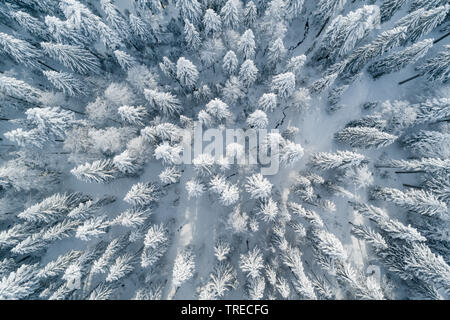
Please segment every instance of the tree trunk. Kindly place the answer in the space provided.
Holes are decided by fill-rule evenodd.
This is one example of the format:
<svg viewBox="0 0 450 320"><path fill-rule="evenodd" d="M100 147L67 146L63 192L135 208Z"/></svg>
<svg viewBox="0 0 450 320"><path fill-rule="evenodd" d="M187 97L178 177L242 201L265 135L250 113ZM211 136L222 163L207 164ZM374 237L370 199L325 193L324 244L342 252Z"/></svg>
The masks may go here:
<svg viewBox="0 0 450 320"><path fill-rule="evenodd" d="M398 83L398 85L401 85L417 78L423 75L421 74L417 74L414 76L409 78Z"/></svg>

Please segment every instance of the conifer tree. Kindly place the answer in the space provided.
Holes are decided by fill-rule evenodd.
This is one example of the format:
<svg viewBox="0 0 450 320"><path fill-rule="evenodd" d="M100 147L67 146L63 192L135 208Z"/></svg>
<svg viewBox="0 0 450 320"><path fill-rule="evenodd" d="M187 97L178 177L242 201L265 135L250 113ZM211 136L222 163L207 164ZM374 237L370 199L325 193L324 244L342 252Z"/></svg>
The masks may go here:
<svg viewBox="0 0 450 320"><path fill-rule="evenodd" d="M237 29L239 27L241 18L240 5L237 0L227 0L220 12L221 18L222 16L222 21L225 28Z"/></svg>
<svg viewBox="0 0 450 320"><path fill-rule="evenodd" d="M398 71L410 64L414 63L425 55L432 46L433 44L433 39L426 39L398 52L391 54L386 57L379 60L375 62L369 66L368 71L372 76L372 77L377 78L385 74Z"/></svg>
<svg viewBox="0 0 450 320"><path fill-rule="evenodd" d="M258 104L261 109L267 112L267 111L271 112L275 110L277 105L277 96L273 93L266 93L261 96L262 97L258 100Z"/></svg>
<svg viewBox="0 0 450 320"><path fill-rule="evenodd" d="M383 2L381 6L380 7L381 18L381 22L385 22L391 19L392 16L405 4L406 4L407 0L383 0Z"/></svg>
<svg viewBox="0 0 450 320"><path fill-rule="evenodd" d="M222 23L219 15L217 15L213 9L207 9L203 17L203 22L205 34L207 35L211 33L214 34L212 35L217 34L217 32L221 31L222 27Z"/></svg>
<svg viewBox="0 0 450 320"><path fill-rule="evenodd" d="M60 62L65 66L73 71L83 74L91 74L89 73L98 74L100 71L100 64L97 58L93 54L86 50L78 46L63 44L58 44L46 42L42 42L41 45L45 54L54 59Z"/></svg>
<svg viewBox="0 0 450 320"><path fill-rule="evenodd" d="M440 51L436 57L428 59L424 64L420 65L417 69L421 72L420 74L425 76L429 81L435 82L445 82L448 80L450 73L449 60L450 62L450 45L445 45L443 51Z"/></svg>
<svg viewBox="0 0 450 320"><path fill-rule="evenodd" d="M237 70L238 62L236 55L232 50L229 50L225 55L223 59L223 62L222 67L228 74L232 74Z"/></svg>
<svg viewBox="0 0 450 320"><path fill-rule="evenodd" d="M341 142L348 144L353 147L366 148L378 148L385 147L393 143L398 137L378 130L374 128L360 127L349 127L340 131L335 134L335 139Z"/></svg>
<svg viewBox="0 0 450 320"><path fill-rule="evenodd" d="M272 80L271 86L272 90L276 92L281 98L285 99L291 96L295 89L296 83L295 79L295 75L291 72L286 72L288 73L284 73L274 76Z"/></svg>
<svg viewBox="0 0 450 320"><path fill-rule="evenodd" d="M416 10L403 18L396 24L396 27L406 27L406 37L405 41L409 41L413 43L418 39L423 36L429 33L434 29L441 23L442 23L450 9L450 5L446 5L434 9L426 10L424 8Z"/></svg>
<svg viewBox="0 0 450 320"><path fill-rule="evenodd" d="M184 32L185 41L189 49L190 48L191 48L195 50L199 48L201 43L201 40L198 32L195 27L189 20L185 19L184 22L185 23Z"/></svg>
<svg viewBox="0 0 450 320"><path fill-rule="evenodd" d="M251 59L254 57L255 53L255 44L254 37L253 33L251 29L247 29L242 35L239 41L238 45L238 49L241 54L242 54L244 59Z"/></svg>
<svg viewBox="0 0 450 320"><path fill-rule="evenodd" d="M96 161L79 166L72 169L71 172L76 177L81 180L87 182L105 183L110 181L115 178L117 174L117 170L114 166L111 160L96 160Z"/></svg>
<svg viewBox="0 0 450 320"><path fill-rule="evenodd" d="M50 36L47 30L45 23L23 11L17 10L19 11L12 11L12 16L16 22L29 32L34 35L42 39L48 39Z"/></svg>
<svg viewBox="0 0 450 320"><path fill-rule="evenodd" d="M72 74L63 72L58 72L49 70L43 72L49 81L54 87L71 96L81 95L86 94L86 89L82 81L73 76Z"/></svg>
<svg viewBox="0 0 450 320"><path fill-rule="evenodd" d="M440 201L432 194L426 191L415 189L417 190L408 190L405 192L392 188L375 188L371 195L375 198L391 202L397 205L426 216L441 216L445 217L448 213L446 204Z"/></svg>
<svg viewBox="0 0 450 320"><path fill-rule="evenodd" d="M181 286L184 282L188 280L192 277L195 270L195 260L194 262L195 257L193 253L189 249L185 249L178 253L175 259L172 274L172 281L175 287Z"/></svg>
<svg viewBox="0 0 450 320"><path fill-rule="evenodd" d="M37 67L38 59L41 55L40 51L35 47L29 43L23 40L18 39L8 34L0 32L0 52L4 54L9 56L18 63L26 65L32 67Z"/></svg>
<svg viewBox="0 0 450 320"><path fill-rule="evenodd" d="M180 112L182 108L178 99L170 93L166 92L159 92L155 90L149 89L145 89L144 92L145 97L154 108L158 109L166 116L170 116L176 114Z"/></svg>
<svg viewBox="0 0 450 320"><path fill-rule="evenodd" d="M253 1L249 1L246 5L243 12L243 17L245 26L251 28L254 24L257 18L257 8Z"/></svg>
<svg viewBox="0 0 450 320"><path fill-rule="evenodd" d="M187 19L188 20L194 24L196 24L200 21L201 15L201 4L196 0L176 0L176 4L180 11L180 13L183 19Z"/></svg>
<svg viewBox="0 0 450 320"><path fill-rule="evenodd" d="M274 66L283 59L285 55L287 50L285 48L282 39L278 38L273 44L269 46L268 51L268 63Z"/></svg>
<svg viewBox="0 0 450 320"><path fill-rule="evenodd" d="M197 69L193 63L183 57L180 57L177 62L177 72L176 70L177 77L181 84L189 88L192 88L195 84L198 78L198 73Z"/></svg>
<svg viewBox="0 0 450 320"><path fill-rule="evenodd" d="M316 6L316 10L313 13L314 18L317 24L319 24L326 23L329 19L333 17L341 11L345 5L347 1L348 0L319 0L319 1Z"/></svg>

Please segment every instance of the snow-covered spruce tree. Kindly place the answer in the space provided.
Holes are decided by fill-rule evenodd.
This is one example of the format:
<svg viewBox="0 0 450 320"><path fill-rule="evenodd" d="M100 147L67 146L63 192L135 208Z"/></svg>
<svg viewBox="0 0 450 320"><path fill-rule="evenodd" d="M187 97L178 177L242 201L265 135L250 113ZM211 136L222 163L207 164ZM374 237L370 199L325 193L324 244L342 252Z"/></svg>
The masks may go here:
<svg viewBox="0 0 450 320"><path fill-rule="evenodd" d="M43 200L43 201L28 208L24 212L19 213L18 217L27 221L32 222L43 222L47 223L56 221L60 219L69 211L74 208L80 203L89 200L85 197L78 193L71 194L56 194Z"/></svg>
<svg viewBox="0 0 450 320"><path fill-rule="evenodd" d="M385 147L393 143L399 137L377 130L376 128L364 127L349 127L343 129L335 134L335 139L340 142L347 144L353 147L364 148L378 148Z"/></svg>
<svg viewBox="0 0 450 320"><path fill-rule="evenodd" d="M413 243L410 255L405 260L405 266L407 271L411 272L420 279L427 282L433 282L436 286L441 287L448 292L450 276L450 267L441 256L434 254L425 244L417 243Z"/></svg>
<svg viewBox="0 0 450 320"><path fill-rule="evenodd" d="M413 189L403 192L397 189L384 187L376 187L371 193L372 197L394 203L395 204L408 210L427 216L436 216L444 218L448 216L448 209L446 204L438 200L432 193L418 189Z"/></svg>
<svg viewBox="0 0 450 320"><path fill-rule="evenodd" d="M228 254L230 253L231 249L230 245L226 242L222 240L218 240L214 247L214 254L216 257L218 261L222 261L226 259Z"/></svg>
<svg viewBox="0 0 450 320"><path fill-rule="evenodd" d="M324 34L319 48L315 56L315 59L320 60L326 56L328 61L332 63L339 57L342 57L349 53L356 45L362 39L374 28L380 23L380 17L379 8L376 6L365 6L355 11L351 12L346 16L338 16L329 25Z"/></svg>
<svg viewBox="0 0 450 320"><path fill-rule="evenodd" d="M241 18L241 3L237 0L227 0L226 2L220 11L220 15L222 19L223 25L226 28L236 29L239 27Z"/></svg>
<svg viewBox="0 0 450 320"><path fill-rule="evenodd" d="M383 1L380 7L381 19L382 23L387 21L391 19L394 14L399 10L400 10L402 6L408 2L407 0L383 0Z"/></svg>
<svg viewBox="0 0 450 320"><path fill-rule="evenodd" d="M70 111L64 110L58 107L45 107L41 108L32 108L28 109L25 113L27 117L26 121L33 125L40 131L49 138L64 138L65 134L65 130L71 127L77 123L74 112Z"/></svg>
<svg viewBox="0 0 450 320"><path fill-rule="evenodd" d="M75 237L80 239L84 241L88 241L99 237L107 232L107 230L110 226L110 222L107 220L105 215L101 215L89 219L83 222L83 224L78 227L76 231Z"/></svg>
<svg viewBox="0 0 450 320"><path fill-rule="evenodd" d="M172 281L174 286L177 287L181 286L184 282L188 280L192 277L195 270L195 256L190 249L185 249L178 253L174 261L172 273Z"/></svg>
<svg viewBox="0 0 450 320"><path fill-rule="evenodd" d="M6 300L16 300L23 299L29 296L35 292L39 287L39 281L36 276L37 270L36 265L22 264L19 268L11 272L3 277L0 281L0 298Z"/></svg>
<svg viewBox="0 0 450 320"><path fill-rule="evenodd" d="M253 59L255 54L255 48L256 48L253 31L251 29L247 29L242 35L239 40L238 45L238 52L242 55L244 59Z"/></svg>
<svg viewBox="0 0 450 320"><path fill-rule="evenodd" d="M444 176L440 175L436 176L432 175L428 175L426 179L425 184L428 189L441 201L445 202L446 204L450 204L450 182L448 178Z"/></svg>
<svg viewBox="0 0 450 320"><path fill-rule="evenodd" d="M158 200L159 196L158 197L159 189L155 184L151 183L138 183L133 185L129 191L124 198L124 202L125 201L135 206L144 206L150 203Z"/></svg>
<svg viewBox="0 0 450 320"><path fill-rule="evenodd" d="M41 93L38 89L33 87L25 82L21 80L1 74L0 77L0 94L5 97L10 98L36 103L40 97Z"/></svg>
<svg viewBox="0 0 450 320"><path fill-rule="evenodd" d="M450 158L450 133L443 133L436 131L420 130L418 133L408 136L402 140L402 144L404 144L405 148L410 150L414 153L422 157L439 158Z"/></svg>
<svg viewBox="0 0 450 320"><path fill-rule="evenodd" d="M287 141L287 142L280 151L280 162L283 166L287 166L287 167L292 165L299 161L303 156L304 154L304 150L302 146L293 142L289 141Z"/></svg>
<svg viewBox="0 0 450 320"><path fill-rule="evenodd" d="M206 113L211 119L210 121L214 121L220 123L225 122L229 122L232 115L229 109L229 106L218 98L215 98L207 103L204 110ZM199 114L199 121L200 119L200 112Z"/></svg>
<svg viewBox="0 0 450 320"><path fill-rule="evenodd" d="M0 53L10 56L14 60L18 63L26 65L30 67L38 67L38 59L41 55L41 52L35 47L31 44L26 41L18 39L8 34L0 32Z"/></svg>
<svg viewBox="0 0 450 320"><path fill-rule="evenodd" d="M312 167L322 170L325 170L337 168L344 168L348 167L357 166L367 160L363 155L349 151L338 151L334 153L321 152L313 154L309 162Z"/></svg>
<svg viewBox="0 0 450 320"><path fill-rule="evenodd" d="M298 76L304 65L306 61L306 56L304 55L298 55L300 56L295 56L289 59L289 60L286 65L286 71L288 71L292 72L297 76Z"/></svg>
<svg viewBox="0 0 450 320"><path fill-rule="evenodd" d="M88 182L105 183L110 181L114 179L117 175L118 171L111 160L97 160L91 163L86 163L72 169L71 172L77 178L83 181Z"/></svg>
<svg viewBox="0 0 450 320"><path fill-rule="evenodd" d="M121 50L115 50L114 53L114 55L117 61L124 71L126 71L131 68L136 66L138 64L137 62L132 56L125 52Z"/></svg>
<svg viewBox="0 0 450 320"><path fill-rule="evenodd" d="M251 113L247 119L247 125L252 128L261 129L266 128L268 124L268 119L267 115L264 111L260 110L256 110L255 112Z"/></svg>
<svg viewBox="0 0 450 320"><path fill-rule="evenodd" d="M407 172L426 173L432 173L436 174L448 172L450 168L450 163L449 159L429 158L423 158L418 160L392 160L381 163L376 165L376 167L383 168L394 168L403 170Z"/></svg>
<svg viewBox="0 0 450 320"><path fill-rule="evenodd" d="M323 254L327 256L333 260L344 261L347 259L347 254L342 244L336 236L328 232L323 229L314 229L313 232L313 238L314 246Z"/></svg>
<svg viewBox="0 0 450 320"><path fill-rule="evenodd" d="M219 298L223 296L228 292L236 288L238 284L236 272L232 265L227 262L219 262L214 268L213 272L210 275L209 281L207 285L212 292L213 296Z"/></svg>
<svg viewBox="0 0 450 320"><path fill-rule="evenodd" d="M180 57L177 62L176 69L176 73L177 77L181 84L182 85L187 87L188 88L192 88L195 84L198 78L198 73L197 69L193 63L183 57Z"/></svg>
<svg viewBox="0 0 450 320"><path fill-rule="evenodd" d="M202 10L201 5L197 0L176 0L176 4L180 11L180 15L181 15L183 19L186 19L191 22L195 24L196 24L200 21L201 15Z"/></svg>
<svg viewBox="0 0 450 320"><path fill-rule="evenodd" d="M351 204L355 210L357 212L363 215L376 222L379 228L385 232L390 237L394 239L401 239L414 242L415 241L421 242L426 241L426 238L419 233L417 229L414 228L409 225L407 226L402 223L396 219L390 218L387 213L383 210L379 208L363 203L359 203L355 202ZM379 248L383 247L382 242L378 236L379 242Z"/></svg>
<svg viewBox="0 0 450 320"><path fill-rule="evenodd" d="M184 37L187 47L192 49L195 50L199 48L201 43L200 35L199 34L194 25L187 19L185 19L184 22L185 23L184 30Z"/></svg>
<svg viewBox="0 0 450 320"><path fill-rule="evenodd" d="M258 69L257 68L252 60L248 59L243 62L240 68L239 73L239 79L245 87L249 87L253 85L257 78L258 73Z"/></svg>
<svg viewBox="0 0 450 320"><path fill-rule="evenodd" d="M107 246L101 256L94 261L92 267L91 271L93 274L100 273L106 273L108 268L112 261L123 248L126 244L126 237L122 236L113 239Z"/></svg>
<svg viewBox="0 0 450 320"><path fill-rule="evenodd" d="M428 99L418 104L418 108L417 121L419 123L433 123L441 121L439 120L444 120L450 116L450 100L447 98L435 98L433 99Z"/></svg>
<svg viewBox="0 0 450 320"><path fill-rule="evenodd" d="M29 32L34 35L42 39L49 39L50 36L47 30L47 28L44 22L23 11L19 10L17 11L12 11L12 16L15 21Z"/></svg>
<svg viewBox="0 0 450 320"><path fill-rule="evenodd" d="M369 66L368 71L372 76L372 77L377 78L385 74L398 71L410 64L414 63L424 56L433 45L433 39L426 39L398 52L391 54L386 57L379 60L375 62Z"/></svg>
<svg viewBox="0 0 450 320"><path fill-rule="evenodd" d="M237 69L238 64L238 60L235 53L231 50L224 55L222 67L226 73L227 72L229 74L233 74Z"/></svg>
<svg viewBox="0 0 450 320"><path fill-rule="evenodd" d="M277 98L276 94L272 93L264 93L258 101L258 104L260 108L264 111L268 112L272 112L276 109L277 103Z"/></svg>
<svg viewBox="0 0 450 320"><path fill-rule="evenodd" d="M252 27L256 21L257 19L257 8L253 1L248 1L243 11L243 18L245 26L250 27Z"/></svg>
<svg viewBox="0 0 450 320"><path fill-rule="evenodd" d="M244 97L245 97L245 94L242 87L243 87L241 81L236 76L232 76L226 81L225 85L222 90L222 95L225 101L231 104L235 103Z"/></svg>
<svg viewBox="0 0 450 320"><path fill-rule="evenodd" d="M132 13L131 12L128 18L129 18L129 23L131 30L131 34L129 34L137 40L140 40L144 42L155 41L159 40L158 39L153 28L148 22L137 15Z"/></svg>
<svg viewBox="0 0 450 320"><path fill-rule="evenodd" d="M333 17L341 11L345 5L347 1L348 0L319 0L313 13L315 23L322 25L327 23L329 19Z"/></svg>
<svg viewBox="0 0 450 320"><path fill-rule="evenodd" d="M205 191L205 186L199 181L194 179L187 181L185 186L188 194L188 198L197 198L201 196L202 196Z"/></svg>
<svg viewBox="0 0 450 320"><path fill-rule="evenodd" d="M272 187L273 186L269 181L269 180L265 178L260 174L255 174L247 178L247 182L245 186L246 190L251 196L252 198L257 199L264 199L269 197L271 193Z"/></svg>
<svg viewBox="0 0 450 320"><path fill-rule="evenodd" d="M447 3L447 1L445 0L432 0L425 3L421 2L418 0L413 0L411 6L409 10L411 12L421 8L423 8L427 10L441 6Z"/></svg>
<svg viewBox="0 0 450 320"><path fill-rule="evenodd" d="M170 93L166 92L161 92L154 90L149 89L145 89L144 95L147 100L152 106L152 107L161 111L165 116L169 116L180 113L181 109L180 102L177 98Z"/></svg>
<svg viewBox="0 0 450 320"><path fill-rule="evenodd" d="M247 213L242 211L239 204L238 204L230 214L229 214L227 223L228 223L229 230L230 229L235 233L239 234L240 233L242 234L248 231L248 221L249 219Z"/></svg>
<svg viewBox="0 0 450 320"><path fill-rule="evenodd" d="M203 19L204 30L206 35L213 34L213 35L222 30L222 24L220 16L212 9L207 9L204 14Z"/></svg>
<svg viewBox="0 0 450 320"><path fill-rule="evenodd" d="M310 279L305 273L302 259L302 255L298 247L293 247L288 242L284 249L282 247L281 257L283 264L287 266L295 276L293 283L296 292L304 299L313 300L317 299L313 286Z"/></svg>
<svg viewBox="0 0 450 320"><path fill-rule="evenodd" d="M272 90L276 92L281 98L285 99L291 96L294 91L296 86L295 75L291 72L286 72L288 73L284 73L274 76L272 80L271 86Z"/></svg>
<svg viewBox="0 0 450 320"><path fill-rule="evenodd" d="M239 266L243 272L246 272L248 277L251 278L258 278L261 272L260 270L264 268L263 259L259 248L255 247L250 251L249 250L248 254L241 254L240 259Z"/></svg>
<svg viewBox="0 0 450 320"><path fill-rule="evenodd" d="M19 129L12 130L5 133L4 136L9 140L15 143L19 146L24 147L36 147L42 149L46 144L47 140L40 130L36 129L25 131L21 128L17 128Z"/></svg>
<svg viewBox="0 0 450 320"><path fill-rule="evenodd" d="M116 258L115 262L109 267L109 271L106 278L106 282L112 282L117 281L129 274L134 270L134 267L136 256L132 254L127 253L123 255Z"/></svg>
<svg viewBox="0 0 450 320"><path fill-rule="evenodd" d="M424 75L429 81L446 82L450 75L450 69L449 65L450 59L450 45L445 45L443 51L440 51L436 57L428 59L425 63L421 65L416 68L420 71L420 75Z"/></svg>
<svg viewBox="0 0 450 320"><path fill-rule="evenodd" d="M69 44L84 45L88 43L89 39L84 35L76 30L74 25L70 24L70 22L66 20L62 20L57 17L47 15L44 20L45 24L46 25L51 36L56 42L64 44Z"/></svg>
<svg viewBox="0 0 450 320"><path fill-rule="evenodd" d="M145 125L144 124L144 120L147 118L148 114L146 109L142 106L127 106L126 105L119 107L117 110L120 117L123 121L136 125L141 126Z"/></svg>
<svg viewBox="0 0 450 320"><path fill-rule="evenodd" d="M163 164L166 165L173 165L180 164L181 162L181 158L180 154L183 150L181 146L178 145L172 146L166 142L157 146L154 151L154 155L157 160L162 160Z"/></svg>
<svg viewBox="0 0 450 320"><path fill-rule="evenodd" d="M409 41L413 43L418 39L423 36L429 33L434 29L441 23L443 22L446 16L450 9L450 5L447 5L427 10L423 8L417 10L411 13L403 18L397 22L396 27L407 27L405 41Z"/></svg>
<svg viewBox="0 0 450 320"><path fill-rule="evenodd" d="M166 77L175 79L176 77L176 64L171 61L168 57L164 56L159 64L159 67L163 73Z"/></svg>
<svg viewBox="0 0 450 320"><path fill-rule="evenodd" d="M144 246L147 247L156 248L162 244L165 244L168 240L168 230L161 224L157 225L155 224L150 227L147 232L145 236L144 242Z"/></svg>
<svg viewBox="0 0 450 320"><path fill-rule="evenodd" d="M55 43L45 42L40 43L44 53L50 57L58 61L71 70L83 74L96 74L100 72L100 63L97 57L87 50L79 46L73 45Z"/></svg>
<svg viewBox="0 0 450 320"><path fill-rule="evenodd" d="M193 159L192 163L194 167L195 172L200 176L208 176L212 174L214 170L215 162L215 161L214 157L209 154L203 153L205 154L200 154L200 155Z"/></svg>
<svg viewBox="0 0 450 320"><path fill-rule="evenodd" d="M131 37L131 32L129 24L118 9L111 0L101 0L100 3L102 9L105 14L105 19L107 24L123 39L127 39Z"/></svg>
<svg viewBox="0 0 450 320"><path fill-rule="evenodd" d="M56 88L66 94L73 96L87 94L85 84L81 80L77 78L73 75L69 73L52 71L45 71L43 72L46 77L51 84Z"/></svg>
<svg viewBox="0 0 450 320"><path fill-rule="evenodd" d="M407 35L407 27L397 27L383 32L376 37L373 41L366 45L356 48L347 58L343 67L342 66L343 77L352 77L362 70L367 63L372 59L380 56L401 44L405 39Z"/></svg>
<svg viewBox="0 0 450 320"><path fill-rule="evenodd" d="M87 7L78 1L74 0L63 0L59 6L64 15L76 31L80 32L87 37L93 40L99 40L106 46L111 49L115 49L121 46L121 39L119 34L105 23L99 16L95 14Z"/></svg>
<svg viewBox="0 0 450 320"><path fill-rule="evenodd" d="M169 167L165 169L159 174L159 177L160 181L164 184L170 184L177 183L179 180L181 176L181 172L175 167Z"/></svg>
<svg viewBox="0 0 450 320"><path fill-rule="evenodd" d="M378 254L382 252L388 248L388 246L384 238L380 234L369 228L364 226L353 225L352 228L352 234L356 236L357 238L362 239L371 245L371 246L375 251Z"/></svg>
<svg viewBox="0 0 450 320"><path fill-rule="evenodd" d="M276 66L276 64L282 60L283 60L287 50L285 48L283 42L281 38L279 38L269 46L267 54L268 56L268 61L270 65L275 66Z"/></svg>
<svg viewBox="0 0 450 320"><path fill-rule="evenodd" d="M264 277L260 276L261 277L247 279L249 280L248 281L246 289L246 294L250 300L260 300L264 298L265 282L265 281Z"/></svg>

